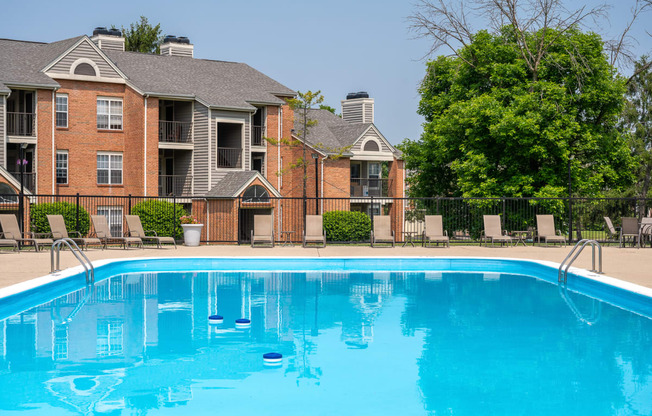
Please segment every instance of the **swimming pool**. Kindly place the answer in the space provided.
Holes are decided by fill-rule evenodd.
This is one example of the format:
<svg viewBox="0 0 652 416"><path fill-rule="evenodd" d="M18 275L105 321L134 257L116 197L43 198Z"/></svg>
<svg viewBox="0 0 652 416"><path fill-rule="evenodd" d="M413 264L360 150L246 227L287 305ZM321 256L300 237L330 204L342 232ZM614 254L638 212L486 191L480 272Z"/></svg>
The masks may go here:
<svg viewBox="0 0 652 416"><path fill-rule="evenodd" d="M587 276L571 275L568 292L558 289L555 269L546 263L498 259L396 259L159 259L106 262L98 268L98 281L93 290L86 290L81 274L42 280L43 286L24 285L25 293L0 297L0 412L28 414L222 414L491 415L648 415L652 413L652 304L646 292L635 294ZM261 356L269 351L283 354L281 366L266 365ZM251 328L238 329L233 322L239 318L251 319ZM221 325L210 325L207 316L219 313L225 320Z"/></svg>

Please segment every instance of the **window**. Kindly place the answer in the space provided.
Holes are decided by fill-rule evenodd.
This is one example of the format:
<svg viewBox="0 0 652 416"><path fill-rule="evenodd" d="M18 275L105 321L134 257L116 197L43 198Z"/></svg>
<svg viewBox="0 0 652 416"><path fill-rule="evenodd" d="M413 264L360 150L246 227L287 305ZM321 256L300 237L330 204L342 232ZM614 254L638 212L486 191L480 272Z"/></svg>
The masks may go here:
<svg viewBox="0 0 652 416"><path fill-rule="evenodd" d="M97 215L102 215L106 217L110 232L113 237L121 237L123 233L122 215L123 211L121 206L100 206L97 210Z"/></svg>
<svg viewBox="0 0 652 416"><path fill-rule="evenodd" d="M56 153L56 184L68 184L68 150L58 150Z"/></svg>
<svg viewBox="0 0 652 416"><path fill-rule="evenodd" d="M68 126L68 94L56 94L56 127L60 127L67 128Z"/></svg>
<svg viewBox="0 0 652 416"><path fill-rule="evenodd" d="M65 325L53 325L53 334L54 332L53 341L52 356L54 360L64 360L68 359L68 327Z"/></svg>
<svg viewBox="0 0 652 416"><path fill-rule="evenodd" d="M96 72L93 66L87 63L81 63L76 66L74 70L74 74L78 75L95 76L96 76Z"/></svg>
<svg viewBox="0 0 652 416"><path fill-rule="evenodd" d="M243 194L242 199L243 202L269 202L269 195L266 189L259 185L255 185L248 187Z"/></svg>
<svg viewBox="0 0 652 416"><path fill-rule="evenodd" d="M124 325L121 320L100 319L97 323L97 347L96 351L98 356L112 356L121 355L123 351L123 329Z"/></svg>
<svg viewBox="0 0 652 416"><path fill-rule="evenodd" d="M121 99L113 98L97 98L97 129L122 130L122 122L123 104Z"/></svg>
<svg viewBox="0 0 652 416"><path fill-rule="evenodd" d="M365 143L363 151L372 151L376 152L380 151L380 149L378 143L373 140L370 140Z"/></svg>
<svg viewBox="0 0 652 416"><path fill-rule="evenodd" d="M118 185L122 184L122 162L123 158L122 154L104 153L97 153L97 183L101 184Z"/></svg>

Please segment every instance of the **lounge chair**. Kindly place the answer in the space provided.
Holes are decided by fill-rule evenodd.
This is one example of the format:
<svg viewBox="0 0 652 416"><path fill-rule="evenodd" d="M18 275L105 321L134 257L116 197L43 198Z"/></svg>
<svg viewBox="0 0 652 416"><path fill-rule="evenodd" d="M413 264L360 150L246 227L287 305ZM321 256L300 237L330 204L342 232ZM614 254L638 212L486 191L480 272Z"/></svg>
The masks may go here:
<svg viewBox="0 0 652 416"><path fill-rule="evenodd" d="M605 223L606 223L607 231L609 235L608 238L612 238L615 239L619 237L619 232L614 226L610 218L611 217L604 217Z"/></svg>
<svg viewBox="0 0 652 416"><path fill-rule="evenodd" d="M643 217L641 221L639 233L639 243L644 245L647 240L652 242L652 217Z"/></svg>
<svg viewBox="0 0 652 416"><path fill-rule="evenodd" d="M446 231L443 230L443 224L441 215L425 215L425 228L423 234L423 245L428 246L431 242L442 243L449 247L449 238Z"/></svg>
<svg viewBox="0 0 652 416"><path fill-rule="evenodd" d="M323 219L322 215L306 215L306 226L304 231L303 242L304 249L310 243L317 243L321 244L321 248L326 246L326 239L323 227Z"/></svg>
<svg viewBox="0 0 652 416"><path fill-rule="evenodd" d="M640 247L639 234L640 229L637 217L621 217L621 226L619 238L619 246L623 248L628 238L632 241L632 245L633 243L638 242Z"/></svg>
<svg viewBox="0 0 652 416"><path fill-rule="evenodd" d="M484 241L486 246L488 245L488 241L491 241L493 247L494 242L500 242L501 246L506 242L508 246L513 241L512 237L508 236L505 231L502 231L501 220L499 215L484 215L483 218L484 225L484 229L481 236L481 240L480 245Z"/></svg>
<svg viewBox="0 0 652 416"><path fill-rule="evenodd" d="M562 235L560 230L555 230L554 219L553 215L536 215L537 225L537 240L540 245L542 238L546 245L550 242L554 243L557 242L564 245L566 244L566 238Z"/></svg>
<svg viewBox="0 0 652 416"><path fill-rule="evenodd" d="M143 243L141 239L137 237L122 237L112 236L106 217L103 215L91 215L91 219L94 227L96 236L101 240L105 247L112 242L120 243L125 250L129 244L130 246L135 244L143 248Z"/></svg>
<svg viewBox="0 0 652 416"><path fill-rule="evenodd" d="M49 245L53 244L53 240L50 238L42 238L42 235L30 232L21 233L16 216L12 214L0 214L0 225L2 229L2 234L4 241L3 245L7 245L17 243L14 247L18 246L18 243L28 243L34 245L36 251L38 252L41 245ZM32 237L24 238L23 235L28 235Z"/></svg>
<svg viewBox="0 0 652 416"><path fill-rule="evenodd" d="M252 248L256 246L255 243L267 244L272 247L274 247L274 239L273 220L272 215L254 215L254 228L251 233L251 244Z"/></svg>
<svg viewBox="0 0 652 416"><path fill-rule="evenodd" d="M83 249L87 249L88 245L100 245L104 250L105 246L99 238L83 238L79 232L75 231L68 232L62 215L46 215L51 229L51 234L53 239L70 238ZM70 237L69 234L73 234L77 234L78 237Z"/></svg>
<svg viewBox="0 0 652 416"><path fill-rule="evenodd" d="M173 237L165 236L157 236L156 231L152 230L144 231L139 215L127 215L125 216L130 237L136 237L140 238L143 242L147 241L151 241L156 242L157 248L161 248L161 243L169 243L174 245L175 249L177 248L175 239ZM149 236L145 233L154 233L154 236Z"/></svg>
<svg viewBox="0 0 652 416"><path fill-rule="evenodd" d="M374 247L374 244L378 243L383 242L391 243L393 248L395 245L394 231L391 228L391 219L389 215L379 215L374 217L373 229L371 233L371 247Z"/></svg>

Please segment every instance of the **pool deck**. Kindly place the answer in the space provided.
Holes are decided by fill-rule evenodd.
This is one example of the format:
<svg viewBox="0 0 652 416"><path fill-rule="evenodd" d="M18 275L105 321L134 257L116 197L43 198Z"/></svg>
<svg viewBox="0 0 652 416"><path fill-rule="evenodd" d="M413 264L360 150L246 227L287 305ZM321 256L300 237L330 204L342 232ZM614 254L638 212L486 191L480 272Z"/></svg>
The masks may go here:
<svg viewBox="0 0 652 416"><path fill-rule="evenodd" d="M176 250L168 246L162 249L149 248L141 249L132 249L110 248L106 250L92 249L85 252L90 260L136 257L202 257L206 256L235 257L367 257L371 256L386 257L411 257L415 256L430 257L498 257L543 260L560 263L570 251L572 247L518 247L498 248L471 246L453 246L449 248L433 247L428 248L416 247L385 247L373 248L362 246L328 246L324 248L302 248L299 244L292 247L257 248L253 249L248 246L226 245L207 245L199 247L191 247L179 246ZM652 288L652 250L648 248L629 248L603 247L603 271L606 275L643 286ZM0 288L46 275L50 272L50 254L48 249L35 254L34 250L17 253L1 250L0 255ZM588 247L575 262L574 266L588 269L591 265L591 255ZM73 267L79 264L70 252L61 251L61 268Z"/></svg>

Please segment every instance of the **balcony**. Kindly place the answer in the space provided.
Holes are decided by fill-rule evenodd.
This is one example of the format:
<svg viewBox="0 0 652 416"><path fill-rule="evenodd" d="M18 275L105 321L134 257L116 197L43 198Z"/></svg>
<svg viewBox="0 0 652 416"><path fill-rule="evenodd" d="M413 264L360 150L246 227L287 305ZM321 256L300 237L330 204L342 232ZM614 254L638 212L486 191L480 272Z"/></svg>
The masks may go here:
<svg viewBox="0 0 652 416"><path fill-rule="evenodd" d="M242 148L234 148L218 147L217 152L217 168L233 168L238 169L242 167Z"/></svg>
<svg viewBox="0 0 652 416"><path fill-rule="evenodd" d="M10 112L6 112L7 120L7 128L6 133L8 136L12 136L35 137L35 129L36 113Z"/></svg>
<svg viewBox="0 0 652 416"><path fill-rule="evenodd" d="M192 143L192 136L191 132L192 128L192 122L169 121L163 120L159 120L159 143L177 143L188 144Z"/></svg>
<svg viewBox="0 0 652 416"><path fill-rule="evenodd" d="M159 175L159 196L192 196L192 176L188 175Z"/></svg>
<svg viewBox="0 0 652 416"><path fill-rule="evenodd" d="M262 132L262 126L259 126L256 125L252 126L252 146L264 146L264 142Z"/></svg>
<svg viewBox="0 0 652 416"><path fill-rule="evenodd" d="M24 188L34 194L36 187L35 189L36 179L36 174L31 172L24 172L23 175L22 184ZM10 172L16 179L20 184L21 180L21 172Z"/></svg>
<svg viewBox="0 0 652 416"><path fill-rule="evenodd" d="M391 194L390 190L392 181L388 179L377 179L359 178L357 179L351 179L351 197L391 197Z"/></svg>

